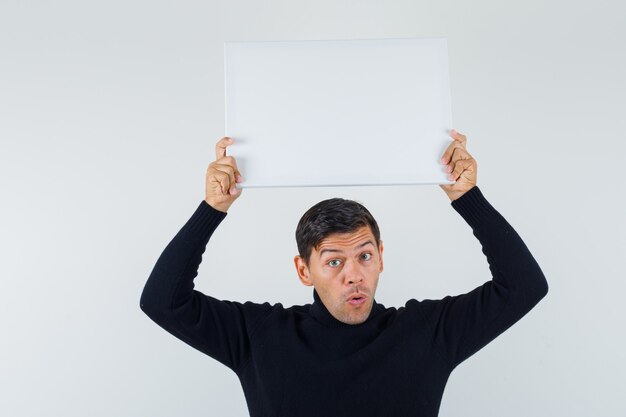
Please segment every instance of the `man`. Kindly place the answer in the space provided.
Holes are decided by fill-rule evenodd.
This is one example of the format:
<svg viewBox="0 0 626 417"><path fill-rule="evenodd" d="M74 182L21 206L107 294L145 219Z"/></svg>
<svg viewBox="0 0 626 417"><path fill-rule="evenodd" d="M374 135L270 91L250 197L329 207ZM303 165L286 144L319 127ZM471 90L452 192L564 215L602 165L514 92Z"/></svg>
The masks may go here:
<svg viewBox="0 0 626 417"><path fill-rule="evenodd" d="M306 212L297 226L296 233L299 255L293 259L302 284L314 287L312 304L285 308L280 304L225 301L197 292L193 283L210 237L241 192L235 185L243 179L234 158L226 155L226 149L234 140L224 137L216 145L217 159L209 165L206 175L206 197L160 256L144 288L140 302L142 311L173 335L232 369L240 379L251 417L288 416L436 416L448 377L455 367L506 330L533 308L548 292L548 284L541 270L519 235L483 196L476 184L477 164L466 149L466 136L452 130L452 141L441 160L454 184L440 185L451 201L451 205L467 222L480 242L494 278L468 293L436 300L409 299L402 308L387 307L375 301L378 278L383 269L383 244L377 224L367 209L357 202L336 198L320 202Z"/></svg>

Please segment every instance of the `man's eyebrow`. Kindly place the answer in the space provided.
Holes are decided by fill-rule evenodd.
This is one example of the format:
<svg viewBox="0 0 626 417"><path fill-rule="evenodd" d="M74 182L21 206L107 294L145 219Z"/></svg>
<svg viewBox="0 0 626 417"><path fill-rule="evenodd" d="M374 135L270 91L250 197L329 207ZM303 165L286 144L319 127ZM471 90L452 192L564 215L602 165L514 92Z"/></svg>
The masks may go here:
<svg viewBox="0 0 626 417"><path fill-rule="evenodd" d="M322 249L324 250L320 251L320 257L326 252L342 252L341 250L335 249ZM361 248L369 244L373 246L374 246L373 242L370 240L369 240L365 242L356 247L359 248Z"/></svg>

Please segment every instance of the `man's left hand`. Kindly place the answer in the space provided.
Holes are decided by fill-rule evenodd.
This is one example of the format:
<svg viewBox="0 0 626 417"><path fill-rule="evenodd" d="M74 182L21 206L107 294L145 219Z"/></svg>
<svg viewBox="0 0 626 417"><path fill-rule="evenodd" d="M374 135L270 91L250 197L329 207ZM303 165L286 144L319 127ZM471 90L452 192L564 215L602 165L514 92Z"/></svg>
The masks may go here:
<svg viewBox="0 0 626 417"><path fill-rule="evenodd" d="M454 184L438 184L446 193L451 201L456 200L476 185L477 181L477 164L474 158L467 152L466 147L467 140L465 136L452 129L451 134L453 141L446 150L440 162L444 165L448 174L448 179L456 181Z"/></svg>

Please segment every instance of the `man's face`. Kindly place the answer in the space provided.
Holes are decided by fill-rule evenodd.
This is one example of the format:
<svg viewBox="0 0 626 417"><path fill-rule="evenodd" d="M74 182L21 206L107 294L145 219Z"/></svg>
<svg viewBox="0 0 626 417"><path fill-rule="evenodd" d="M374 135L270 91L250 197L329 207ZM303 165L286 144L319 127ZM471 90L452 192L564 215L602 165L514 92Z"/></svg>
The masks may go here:
<svg viewBox="0 0 626 417"><path fill-rule="evenodd" d="M298 254L294 260L299 277L303 284L309 286L313 285L328 311L339 321L349 324L358 324L363 322L368 318L371 311L380 273L383 269L382 254L383 250L382 239L378 250L374 236L369 226L364 226L354 232L332 234L326 237L317 248L313 248L308 267ZM355 293L364 298L361 302L349 302Z"/></svg>

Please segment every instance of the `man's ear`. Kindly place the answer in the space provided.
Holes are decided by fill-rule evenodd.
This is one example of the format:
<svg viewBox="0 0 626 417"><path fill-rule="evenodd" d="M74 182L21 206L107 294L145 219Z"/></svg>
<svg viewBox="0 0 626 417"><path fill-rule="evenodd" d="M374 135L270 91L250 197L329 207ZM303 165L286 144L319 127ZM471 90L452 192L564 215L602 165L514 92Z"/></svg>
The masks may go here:
<svg viewBox="0 0 626 417"><path fill-rule="evenodd" d="M382 257L383 251L383 241L381 240L379 240L379 247L380 263L380 267L379 272L383 272L383 255Z"/></svg>
<svg viewBox="0 0 626 417"><path fill-rule="evenodd" d="M310 279L309 270L305 263L303 258L297 254L294 258L294 262L298 275L298 276L301 281L303 285L308 286L314 285Z"/></svg>

